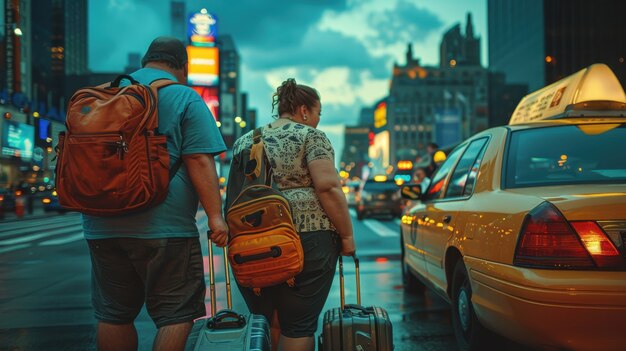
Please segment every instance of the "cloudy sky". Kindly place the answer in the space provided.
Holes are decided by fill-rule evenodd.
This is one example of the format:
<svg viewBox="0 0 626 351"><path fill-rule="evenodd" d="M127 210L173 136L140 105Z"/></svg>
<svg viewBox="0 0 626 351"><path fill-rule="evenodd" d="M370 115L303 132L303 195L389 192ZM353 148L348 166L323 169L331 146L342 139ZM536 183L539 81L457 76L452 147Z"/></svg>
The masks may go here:
<svg viewBox="0 0 626 351"><path fill-rule="evenodd" d="M271 121L271 93L285 78L294 77L298 82L313 86L320 92L323 106L321 127L331 138L338 154L342 151L342 126L356 123L360 109L387 95L393 62L403 64L407 43L412 43L415 55L426 65L437 65L439 60L439 45L443 33L459 21L465 27L467 11L472 13L476 34L482 38L482 61L486 65L486 0L217 0L211 1L187 0L187 13L205 8L218 16L220 33L232 35L241 57L241 81L243 90L249 92L250 106L258 110L260 124ZM169 0L89 0L89 66L94 71L121 71L126 64L128 52L144 53L153 37L170 34Z"/></svg>

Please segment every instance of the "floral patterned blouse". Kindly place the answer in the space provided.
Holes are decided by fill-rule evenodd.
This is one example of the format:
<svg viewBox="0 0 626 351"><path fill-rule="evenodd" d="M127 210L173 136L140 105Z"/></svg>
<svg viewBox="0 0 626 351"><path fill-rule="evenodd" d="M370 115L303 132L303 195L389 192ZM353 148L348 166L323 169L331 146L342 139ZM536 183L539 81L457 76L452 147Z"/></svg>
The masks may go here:
<svg viewBox="0 0 626 351"><path fill-rule="evenodd" d="M304 232L335 229L322 207L314 188L308 166L309 162L320 159L327 159L334 163L334 150L328 138L322 131L305 125L290 121L286 124L277 127L265 126L262 132L265 150L273 170L273 181L291 203L296 229L300 232ZM245 148L250 148L252 144L252 131L239 138L233 148L233 154L238 154Z"/></svg>

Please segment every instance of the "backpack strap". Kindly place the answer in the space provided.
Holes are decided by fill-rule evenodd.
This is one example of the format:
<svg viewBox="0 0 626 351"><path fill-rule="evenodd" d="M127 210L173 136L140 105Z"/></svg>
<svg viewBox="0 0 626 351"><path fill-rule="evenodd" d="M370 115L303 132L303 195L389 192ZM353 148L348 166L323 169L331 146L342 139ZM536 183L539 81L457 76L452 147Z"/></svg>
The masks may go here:
<svg viewBox="0 0 626 351"><path fill-rule="evenodd" d="M262 127L257 127L253 132L253 143L251 147L250 154L250 158L248 162L255 162L254 167L254 171L250 175L254 177L253 179L260 178L266 186L271 186L272 182L272 176L273 172L271 165L267 156L265 152L262 134ZM265 178L261 178L262 175Z"/></svg>
<svg viewBox="0 0 626 351"><path fill-rule="evenodd" d="M168 78L158 78L149 83L150 86L156 90L167 86L176 84L180 84L179 82L172 80Z"/></svg>

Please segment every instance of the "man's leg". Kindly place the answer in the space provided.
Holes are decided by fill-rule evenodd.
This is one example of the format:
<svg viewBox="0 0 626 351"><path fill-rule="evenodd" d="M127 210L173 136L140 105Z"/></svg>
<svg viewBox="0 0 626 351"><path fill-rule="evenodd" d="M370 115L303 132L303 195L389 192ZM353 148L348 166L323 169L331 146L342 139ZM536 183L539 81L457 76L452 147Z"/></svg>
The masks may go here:
<svg viewBox="0 0 626 351"><path fill-rule="evenodd" d="M136 351L138 347L138 336L134 324L113 324L102 322L98 322L97 339L97 347L99 351Z"/></svg>
<svg viewBox="0 0 626 351"><path fill-rule="evenodd" d="M170 351L184 350L185 344L193 324L191 321L186 323L183 323L168 325L159 328L153 344L153 351Z"/></svg>

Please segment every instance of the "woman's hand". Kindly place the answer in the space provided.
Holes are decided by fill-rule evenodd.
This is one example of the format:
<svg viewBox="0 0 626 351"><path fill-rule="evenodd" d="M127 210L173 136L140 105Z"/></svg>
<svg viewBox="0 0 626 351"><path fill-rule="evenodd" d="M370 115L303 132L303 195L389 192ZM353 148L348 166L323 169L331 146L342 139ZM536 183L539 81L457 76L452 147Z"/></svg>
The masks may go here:
<svg viewBox="0 0 626 351"><path fill-rule="evenodd" d="M340 254L343 256L353 256L355 253L356 249L354 239L352 235L348 237L342 237L341 240L341 250Z"/></svg>

